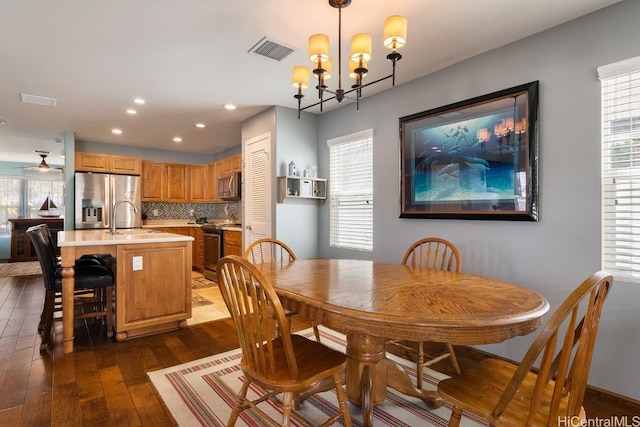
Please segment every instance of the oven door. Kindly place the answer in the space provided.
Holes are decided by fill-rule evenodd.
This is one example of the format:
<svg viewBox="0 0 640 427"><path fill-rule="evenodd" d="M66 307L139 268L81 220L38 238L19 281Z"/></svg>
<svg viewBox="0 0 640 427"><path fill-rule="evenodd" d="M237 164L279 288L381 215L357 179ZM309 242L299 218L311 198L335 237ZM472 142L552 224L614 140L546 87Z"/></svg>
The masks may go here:
<svg viewBox="0 0 640 427"><path fill-rule="evenodd" d="M204 263L203 263L205 276L211 280L212 276L215 280L217 262L221 256L222 246L222 235L218 232L204 232L203 235L204 259Z"/></svg>

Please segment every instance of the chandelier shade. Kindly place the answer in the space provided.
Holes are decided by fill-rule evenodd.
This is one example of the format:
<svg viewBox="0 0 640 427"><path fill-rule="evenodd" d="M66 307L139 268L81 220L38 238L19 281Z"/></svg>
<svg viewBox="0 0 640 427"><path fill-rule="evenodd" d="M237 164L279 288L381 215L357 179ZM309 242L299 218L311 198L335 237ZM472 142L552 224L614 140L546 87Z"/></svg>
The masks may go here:
<svg viewBox="0 0 640 427"><path fill-rule="evenodd" d="M384 46L390 49L399 49L406 43L407 31L407 19L398 15L394 15L385 19L383 41Z"/></svg>
<svg viewBox="0 0 640 427"><path fill-rule="evenodd" d="M358 77L362 78L366 76L367 72L358 73L356 70L358 68L367 68L367 64L368 63L364 62L361 64L351 61L350 60L348 69L349 77L353 79L357 79Z"/></svg>
<svg viewBox="0 0 640 427"><path fill-rule="evenodd" d="M315 34L310 36L308 42L309 58L311 62L318 62L318 58L322 61L326 61L329 57L329 36L322 34Z"/></svg>
<svg viewBox="0 0 640 427"><path fill-rule="evenodd" d="M369 62L371 58L372 46L372 39L370 35L364 33L360 33L352 36L351 49L351 60L358 63L363 62Z"/></svg>
<svg viewBox="0 0 640 427"><path fill-rule="evenodd" d="M342 36L342 10L350 5L351 0L328 0L330 6L338 10L338 32L337 89L332 90L324 83L331 78L333 70L333 64L330 54L330 41L328 36L324 34L312 34L308 40L308 51L309 59L313 64L312 74L317 81L317 88L319 101L311 105L301 108L301 101L304 95L301 91L309 86L309 69L301 66L294 67L292 85L298 89L294 97L298 102L298 118L300 118L300 111L308 109L319 105L322 112L324 102L335 98L339 103L346 99L355 102L358 109L363 88L390 78L392 79L392 85L395 86L395 75L396 63L403 57L396 50L406 44L407 32L407 19L396 14L385 19L383 45L392 50L386 57L392 64L392 74L369 83L363 84L363 79L369 71L367 64L372 58L373 43L370 35L363 33L356 34L352 37L350 52L345 65L349 76L355 80L350 90L344 90L342 86L342 78L343 64L341 40ZM325 93L333 94L333 97L325 99ZM306 76L301 75L306 72Z"/></svg>
<svg viewBox="0 0 640 427"><path fill-rule="evenodd" d="M292 78L291 82L294 87L299 88L299 87L303 89L307 88L309 84L309 68L304 66L294 66L292 74Z"/></svg>

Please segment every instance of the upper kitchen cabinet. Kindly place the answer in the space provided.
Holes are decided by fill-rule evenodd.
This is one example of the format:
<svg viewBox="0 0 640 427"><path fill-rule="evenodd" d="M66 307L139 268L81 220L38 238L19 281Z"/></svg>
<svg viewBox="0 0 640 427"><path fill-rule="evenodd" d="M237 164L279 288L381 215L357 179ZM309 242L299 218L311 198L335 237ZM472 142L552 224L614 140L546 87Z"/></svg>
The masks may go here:
<svg viewBox="0 0 640 427"><path fill-rule="evenodd" d="M242 155L237 155L218 161L217 164L217 177L233 173L234 172L241 172L242 166Z"/></svg>
<svg viewBox="0 0 640 427"><path fill-rule="evenodd" d="M164 202L167 198L167 163L147 161L142 161L142 201L157 202Z"/></svg>
<svg viewBox="0 0 640 427"><path fill-rule="evenodd" d="M180 164L167 163L167 202L184 202L188 201L188 165Z"/></svg>
<svg viewBox="0 0 640 427"><path fill-rule="evenodd" d="M218 167L218 163L214 162L207 165L208 168L207 175L208 178L206 184L206 189L208 196L209 201L214 202L219 202L222 200L217 197L217 181L218 173L217 171Z"/></svg>
<svg viewBox="0 0 640 427"><path fill-rule="evenodd" d="M136 157L83 152L75 152L75 171L96 172L134 175L140 175L142 170L141 159Z"/></svg>
<svg viewBox="0 0 640 427"><path fill-rule="evenodd" d="M216 179L216 164L192 165L147 161L142 161L142 201L151 202L212 202L219 201L216 197L215 187Z"/></svg>
<svg viewBox="0 0 640 427"><path fill-rule="evenodd" d="M187 169L189 176L189 200L192 202L204 202L209 201L209 192L206 187L208 183L208 165L189 165Z"/></svg>

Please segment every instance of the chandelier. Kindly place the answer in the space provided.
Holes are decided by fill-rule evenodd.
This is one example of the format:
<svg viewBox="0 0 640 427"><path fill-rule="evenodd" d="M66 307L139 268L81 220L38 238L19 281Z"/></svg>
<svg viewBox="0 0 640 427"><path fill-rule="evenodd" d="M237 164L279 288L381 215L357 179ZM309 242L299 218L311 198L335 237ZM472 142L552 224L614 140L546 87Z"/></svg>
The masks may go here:
<svg viewBox="0 0 640 427"><path fill-rule="evenodd" d="M396 64L403 56L396 51L406 43L407 25L406 18L396 15L388 17L385 21L384 28L383 45L391 50L387 57L392 63L392 74L363 85L363 79L369 71L367 65L371 58L372 46L372 39L370 35L362 33L357 34L352 37L350 54L348 58L348 75L355 81L349 90L345 91L342 86L342 21L341 17L342 9L350 5L351 0L329 0L329 5L338 9L338 87L334 90L329 89L325 82L331 78L333 61L329 54L329 36L322 34L315 34L309 37L309 58L313 65L312 73L317 81L317 88L319 101L314 104L301 108L301 102L304 95L302 90L309 86L310 76L309 68L305 66L294 66L292 76L292 85L298 90L294 97L298 102L298 118L300 118L300 111L319 105L322 112L324 101L335 99L340 103L345 99L355 102L358 110L363 88L390 78L392 79L392 85L395 86L395 74ZM333 96L325 99L325 91Z"/></svg>

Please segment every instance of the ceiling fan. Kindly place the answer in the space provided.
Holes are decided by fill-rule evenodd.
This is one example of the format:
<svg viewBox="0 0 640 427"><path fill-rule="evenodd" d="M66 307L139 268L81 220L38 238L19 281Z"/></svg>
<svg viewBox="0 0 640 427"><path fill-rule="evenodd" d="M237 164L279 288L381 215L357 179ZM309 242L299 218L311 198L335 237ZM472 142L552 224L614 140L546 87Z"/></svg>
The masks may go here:
<svg viewBox="0 0 640 427"><path fill-rule="evenodd" d="M42 152L38 154L42 159L39 165L38 166L39 169L50 169L50 166L47 164L46 159L47 155L48 157L48 153L42 153Z"/></svg>
<svg viewBox="0 0 640 427"><path fill-rule="evenodd" d="M37 176L44 177L45 174L51 178L55 178L62 175L65 167L52 167L47 163L46 159L51 153L48 151L36 150L32 150L41 157L41 161L37 165L22 167L25 171L25 174L31 175L36 172Z"/></svg>

